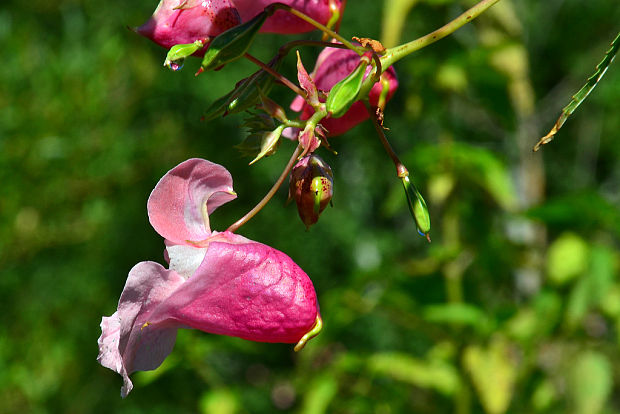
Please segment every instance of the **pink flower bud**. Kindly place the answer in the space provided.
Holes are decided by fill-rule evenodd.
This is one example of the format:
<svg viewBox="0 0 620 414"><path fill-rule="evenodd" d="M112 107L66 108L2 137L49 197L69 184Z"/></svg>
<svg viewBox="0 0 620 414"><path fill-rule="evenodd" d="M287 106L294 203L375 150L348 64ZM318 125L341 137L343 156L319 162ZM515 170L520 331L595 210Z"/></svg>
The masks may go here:
<svg viewBox="0 0 620 414"><path fill-rule="evenodd" d="M230 0L213 0L209 1L191 0L161 0L152 17L144 24L137 28L137 32L165 48L170 48L177 44L188 44L200 39L207 46L212 38L240 23L240 17ZM204 54L204 48L195 54L199 55Z"/></svg>
<svg viewBox="0 0 620 414"><path fill-rule="evenodd" d="M294 167L291 173L289 192L289 197L293 198L296 202L300 218L307 228L318 221L319 216L331 200L333 193L333 176L331 168L319 156L312 154L301 159Z"/></svg>
<svg viewBox="0 0 620 414"><path fill-rule="evenodd" d="M302 12L322 24L326 25L330 20L334 12L341 14L343 10L343 3L339 0L282 0L277 2L286 4ZM274 15L270 17L262 27L261 32L287 34L302 33L314 30L315 27L304 21L283 10L277 10ZM264 10L265 7L278 1L274 0L233 0L234 5L238 10L241 17L244 22L249 20Z"/></svg>
<svg viewBox="0 0 620 414"><path fill-rule="evenodd" d="M353 51L346 49L326 48L319 55L313 71L310 75L318 89L328 93L333 86L353 72L360 62L360 57ZM344 115L336 119L328 118L321 121L321 125L327 129L329 137L343 134L358 124L369 118L368 113L362 102L355 102ZM300 118L305 121L314 113L314 109L298 95L290 106L292 110L302 112ZM386 100L390 100L398 85L397 77L394 68L390 67L381 75L389 84ZM379 81L372 88L369 93L369 101L372 106L377 106L383 87ZM368 67L366 77L370 71Z"/></svg>

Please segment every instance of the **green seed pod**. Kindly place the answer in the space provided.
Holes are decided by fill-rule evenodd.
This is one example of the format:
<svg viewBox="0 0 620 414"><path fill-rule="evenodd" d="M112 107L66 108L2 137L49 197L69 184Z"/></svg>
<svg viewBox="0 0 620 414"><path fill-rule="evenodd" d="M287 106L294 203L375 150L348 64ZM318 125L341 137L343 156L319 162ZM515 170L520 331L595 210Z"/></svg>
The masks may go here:
<svg viewBox="0 0 620 414"><path fill-rule="evenodd" d="M367 57L362 57L357 67L346 77L333 86L330 91L326 101L326 110L334 118L338 118L346 113L350 106L356 101L362 85L367 68L370 62Z"/></svg>
<svg viewBox="0 0 620 414"><path fill-rule="evenodd" d="M423 198L413 183L410 181L408 176L406 176L401 178L404 187L409 209L414 219L419 233L430 241L430 237L429 233L431 228L430 217L427 206Z"/></svg>

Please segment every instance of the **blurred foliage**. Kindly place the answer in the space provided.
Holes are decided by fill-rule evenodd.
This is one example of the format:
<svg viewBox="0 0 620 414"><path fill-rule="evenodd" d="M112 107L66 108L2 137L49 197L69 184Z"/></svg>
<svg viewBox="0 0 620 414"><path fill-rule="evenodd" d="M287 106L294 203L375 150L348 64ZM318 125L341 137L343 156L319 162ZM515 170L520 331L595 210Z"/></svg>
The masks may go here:
<svg viewBox="0 0 620 414"><path fill-rule="evenodd" d="M125 400L119 399L120 376L96 364L100 317L113 313L129 269L140 260L162 261L163 243L146 220L146 198L163 173L187 157L203 157L224 165L232 172L239 199L213 214L214 228L224 229L260 200L282 169L294 145L285 141L277 154L250 167L232 146L243 141L242 114L200 123L204 109L256 69L247 61L235 62L221 71L193 77L200 61L188 61L183 71L172 73L161 66L166 52L125 28L143 23L157 2L102 2L90 0L5 1L0 5L0 42L3 59L0 78L0 413L327 413L620 413L620 281L619 274L620 202L620 71L616 61L603 81L563 128L558 139L535 155L530 148L552 126L562 107L589 76L617 32L620 13L617 2L605 0L503 0L474 23L397 64L401 86L385 113L389 136L428 201L433 222L431 245L417 235L397 178L370 125L365 124L330 142L339 155L321 152L336 174L334 204L307 233L293 205L285 206L285 190L240 233L285 251L314 279L325 324L324 332L297 355L288 344L261 344L194 331L181 331L174 352L157 371L135 374L136 390ZM346 36L389 37L389 42L411 40L440 26L474 3L470 0L349 1L341 31ZM251 52L267 61L283 40L276 35L260 35ZM293 95L276 85L270 96L285 106ZM383 30L379 16L388 14L407 18ZM282 71L294 79L295 60L286 59ZM318 50L303 48L307 66Z"/></svg>

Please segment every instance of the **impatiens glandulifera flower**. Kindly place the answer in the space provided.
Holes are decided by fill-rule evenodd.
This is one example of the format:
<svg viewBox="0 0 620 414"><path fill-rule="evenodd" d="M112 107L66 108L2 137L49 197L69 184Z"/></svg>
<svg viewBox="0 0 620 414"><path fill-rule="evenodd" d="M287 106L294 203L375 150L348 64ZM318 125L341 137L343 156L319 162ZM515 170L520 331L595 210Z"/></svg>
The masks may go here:
<svg viewBox="0 0 620 414"><path fill-rule="evenodd" d="M210 333L234 336L254 341L297 343L296 350L319 331L321 324L315 290L309 278L287 255L273 248L227 231L220 233L210 231L209 214L221 205L237 197L232 188L232 179L225 167L200 159L189 159L171 170L161 179L149 197L147 207L150 221L156 231L166 239L166 258L169 263L169 270L154 262L139 262L130 272L115 313L102 319L98 361L103 365L121 374L125 382L120 393L124 397L134 388L129 376L133 371L156 369L172 350L178 328L194 328Z"/></svg>
<svg viewBox="0 0 620 414"><path fill-rule="evenodd" d="M319 90L329 93L332 87L351 73L358 67L361 57L353 51L346 49L326 48L319 55L313 71L310 75ZM348 111L339 118L326 118L321 121L321 125L328 131L328 136L335 136L343 134L358 124L369 118L368 112L361 101L352 104ZM369 92L369 103L374 107L378 105L384 88L383 84L387 85L387 94L383 94L386 102L392 97L398 85L397 77L393 67L389 67L381 76L383 81L375 84ZM291 110L301 112L300 119L305 120L312 116L314 109L301 96L297 96L291 104ZM371 71L369 66L365 76Z"/></svg>
<svg viewBox="0 0 620 414"><path fill-rule="evenodd" d="M300 218L305 225L307 229L318 221L319 216L331 200L333 193L333 174L331 169L328 164L317 155L313 154L304 157L294 166L291 173L289 189L289 197L295 200Z"/></svg>
<svg viewBox="0 0 620 414"><path fill-rule="evenodd" d="M279 2L290 6L298 10L324 25L326 25L341 15L344 6L340 0L283 0L279 1L271 0L232 0L240 15L244 22L251 19L264 10L264 8L273 3ZM317 28L284 10L277 10L266 22L262 27L261 32L286 34L291 34L309 32Z"/></svg>
<svg viewBox="0 0 620 414"><path fill-rule="evenodd" d="M161 0L151 18L144 24L136 29L137 33L150 39L164 48L169 48L178 44L190 44L200 40L207 46L212 38L237 25L241 22L240 17L230 0L211 0L207 1L195 0ZM194 54L199 55L204 54L204 47Z"/></svg>

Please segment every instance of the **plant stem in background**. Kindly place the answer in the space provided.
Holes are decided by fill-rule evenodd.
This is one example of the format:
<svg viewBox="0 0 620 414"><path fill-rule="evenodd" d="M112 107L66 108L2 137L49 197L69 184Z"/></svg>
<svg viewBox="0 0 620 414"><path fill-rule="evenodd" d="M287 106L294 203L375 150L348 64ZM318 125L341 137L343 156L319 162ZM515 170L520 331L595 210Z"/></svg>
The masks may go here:
<svg viewBox="0 0 620 414"><path fill-rule="evenodd" d="M454 32L477 17L500 0L483 0L450 22L438 29L424 36L405 44L388 49L382 59L384 68L387 68L400 59L445 37Z"/></svg>
<svg viewBox="0 0 620 414"><path fill-rule="evenodd" d="M280 176L268 193L264 197L256 206L241 218L230 226L226 231L234 232L256 215L273 197L285 180L292 169L303 149L303 145L299 144L296 148Z"/></svg>
<svg viewBox="0 0 620 414"><path fill-rule="evenodd" d="M538 151L541 147L551 141L567 119L588 96L605 74L610 65L613 61L617 52L620 47L620 32L612 42L610 48L606 53L602 61L596 67L595 73L589 77L586 83L572 98L569 104L562 109L562 113L549 133L540 139L538 143L534 146L533 151Z"/></svg>
<svg viewBox="0 0 620 414"><path fill-rule="evenodd" d="M312 25L326 34L335 39L343 44L348 48L356 52L361 56L366 51L362 48L354 45L346 39L334 31L325 26L303 13L299 11L288 5L280 3L273 3L272 6L275 9L281 9L286 11L303 20Z"/></svg>

